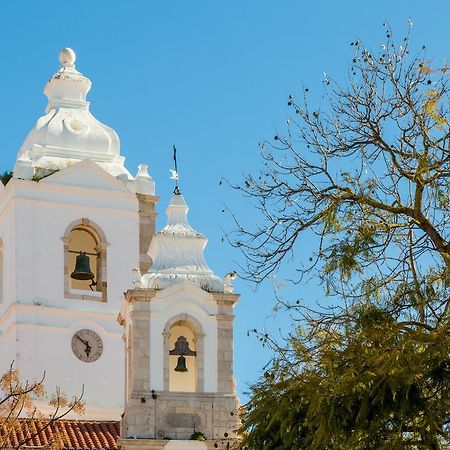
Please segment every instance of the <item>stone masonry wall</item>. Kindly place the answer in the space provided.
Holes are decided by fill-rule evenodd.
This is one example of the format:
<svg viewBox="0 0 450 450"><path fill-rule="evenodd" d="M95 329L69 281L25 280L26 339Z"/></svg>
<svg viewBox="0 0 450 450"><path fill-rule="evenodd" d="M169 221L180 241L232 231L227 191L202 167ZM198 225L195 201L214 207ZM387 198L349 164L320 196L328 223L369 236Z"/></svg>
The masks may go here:
<svg viewBox="0 0 450 450"><path fill-rule="evenodd" d="M235 384L233 372L233 322L234 320L233 307L239 296L235 294L219 293L214 293L214 298L218 305L218 313L217 317L218 329L218 391L228 394L236 395L235 388Z"/></svg>
<svg viewBox="0 0 450 450"><path fill-rule="evenodd" d="M207 439L225 439L234 437L234 432L239 425L238 416L238 409L239 405L236 397L219 395L194 393L161 393L155 392L152 399L152 393L129 400L126 410L121 435L126 438L167 439L189 439L194 432L199 431L203 433Z"/></svg>
<svg viewBox="0 0 450 450"><path fill-rule="evenodd" d="M212 293L218 307L217 322L218 344L218 391L214 393L196 392L186 392L150 391L150 372L150 301L157 291L147 290L129 290L125 299L130 303L127 330L127 353L128 357L127 392L125 411L121 426L121 435L125 443L126 439L181 440L189 439L196 430L202 432L208 440L216 442L228 441L235 438L234 432L239 426L238 410L239 404L235 390L233 371L233 306L238 299L238 295L227 293Z"/></svg>

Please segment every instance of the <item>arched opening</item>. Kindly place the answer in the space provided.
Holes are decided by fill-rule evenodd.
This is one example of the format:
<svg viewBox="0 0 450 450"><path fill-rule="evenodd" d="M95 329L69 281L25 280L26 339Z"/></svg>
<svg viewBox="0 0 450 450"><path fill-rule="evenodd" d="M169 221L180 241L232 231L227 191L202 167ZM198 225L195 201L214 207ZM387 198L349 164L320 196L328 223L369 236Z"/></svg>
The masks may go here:
<svg viewBox="0 0 450 450"><path fill-rule="evenodd" d="M183 314L174 318L166 325L164 334L165 340L165 352L164 377L166 385L165 389L174 392L203 392L203 335L199 323L189 316Z"/></svg>
<svg viewBox="0 0 450 450"><path fill-rule="evenodd" d="M106 279L106 248L107 246L104 235L100 228L87 219L81 219L70 224L63 238L64 246L64 263L65 291L66 297L82 299L98 299L106 302L106 290L107 286Z"/></svg>
<svg viewBox="0 0 450 450"><path fill-rule="evenodd" d="M87 227L78 226L70 231L69 250L69 266L72 270L70 278L70 288L73 290L98 291L101 286L99 286L98 260L99 256L97 250L98 242L92 230ZM85 256L86 263L81 268L77 259L79 255ZM88 270L92 273L93 278L89 279L85 276L81 278L79 274L85 274Z"/></svg>
<svg viewBox="0 0 450 450"><path fill-rule="evenodd" d="M181 321L170 327L169 348L169 390L181 392L195 392L197 389L197 369L196 342L195 333L184 323Z"/></svg>

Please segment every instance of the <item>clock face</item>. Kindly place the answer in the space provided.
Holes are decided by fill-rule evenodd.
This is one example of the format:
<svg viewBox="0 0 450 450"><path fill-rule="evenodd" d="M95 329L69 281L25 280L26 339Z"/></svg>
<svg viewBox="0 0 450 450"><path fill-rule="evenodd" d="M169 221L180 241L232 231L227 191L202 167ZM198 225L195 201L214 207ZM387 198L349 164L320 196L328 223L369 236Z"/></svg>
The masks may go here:
<svg viewBox="0 0 450 450"><path fill-rule="evenodd" d="M91 330L87 329L83 329L76 332L72 338L71 345L72 349L74 353L77 358L84 362L93 362L97 360L101 355L103 351L103 344L101 339L99 335L95 332Z"/></svg>

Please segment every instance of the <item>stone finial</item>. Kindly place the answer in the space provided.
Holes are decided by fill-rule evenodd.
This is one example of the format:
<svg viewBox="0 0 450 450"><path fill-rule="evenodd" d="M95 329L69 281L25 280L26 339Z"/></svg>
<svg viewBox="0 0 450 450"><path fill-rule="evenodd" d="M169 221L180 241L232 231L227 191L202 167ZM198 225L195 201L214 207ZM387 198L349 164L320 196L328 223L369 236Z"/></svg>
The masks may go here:
<svg viewBox="0 0 450 450"><path fill-rule="evenodd" d="M138 172L136 176L136 178L140 177L147 178L151 178L148 172L148 165L143 163L142 163L138 165Z"/></svg>
<svg viewBox="0 0 450 450"><path fill-rule="evenodd" d="M73 67L76 59L76 55L74 51L70 48L66 47L60 51L59 56L59 61L62 66L67 67Z"/></svg>
<svg viewBox="0 0 450 450"><path fill-rule="evenodd" d="M155 184L148 172L148 165L141 163L138 167L138 171L135 178L136 190L137 193L147 195L155 195Z"/></svg>
<svg viewBox="0 0 450 450"><path fill-rule="evenodd" d="M22 148L19 152L18 156L14 170L14 174L13 177L22 179L31 180L35 174L35 169L33 164L29 156L27 151Z"/></svg>
<svg viewBox="0 0 450 450"><path fill-rule="evenodd" d="M235 280L237 276L237 274L236 270L225 275L223 279L224 281L224 292L228 293L232 293L234 288L234 285L232 284L232 280Z"/></svg>

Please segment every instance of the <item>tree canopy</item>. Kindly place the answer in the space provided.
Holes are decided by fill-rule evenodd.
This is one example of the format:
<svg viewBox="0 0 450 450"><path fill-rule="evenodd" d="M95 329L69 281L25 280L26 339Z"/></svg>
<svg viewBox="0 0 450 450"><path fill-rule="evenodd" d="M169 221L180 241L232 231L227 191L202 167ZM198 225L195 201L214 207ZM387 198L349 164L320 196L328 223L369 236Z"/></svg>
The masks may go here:
<svg viewBox="0 0 450 450"><path fill-rule="evenodd" d="M424 47L413 53L408 35L397 43L385 24L385 41L377 51L370 50L359 39L351 43L354 54L346 84L325 79L325 93L321 107L312 107L306 86L300 97L289 95L288 104L293 113L286 130L261 145L262 171L246 175L242 186L234 186L255 201L260 220L254 228L246 228L236 219L237 228L230 241L245 254L244 277L258 283L281 270L286 262L295 263L299 291L304 282L315 282L323 287L326 300L316 307L281 300L294 315L296 327L283 349L268 337L264 339L279 352L266 374L252 389L252 396L243 414L243 445L249 448L310 449L442 449L450 445L450 350L448 340L450 324L450 210L450 145L448 67L431 63ZM305 256L299 248L303 238L316 245L313 253Z"/></svg>

